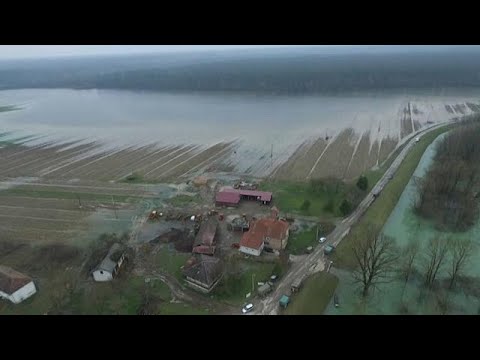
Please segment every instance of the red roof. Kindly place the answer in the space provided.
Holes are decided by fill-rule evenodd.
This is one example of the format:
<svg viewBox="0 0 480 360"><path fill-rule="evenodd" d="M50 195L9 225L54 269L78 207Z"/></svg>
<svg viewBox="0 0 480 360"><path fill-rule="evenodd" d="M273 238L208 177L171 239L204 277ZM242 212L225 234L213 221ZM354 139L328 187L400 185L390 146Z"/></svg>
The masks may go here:
<svg viewBox="0 0 480 360"><path fill-rule="evenodd" d="M240 194L231 192L227 192L221 191L223 192L218 192L216 195L216 202L224 203L237 204L239 203L240 199Z"/></svg>
<svg viewBox="0 0 480 360"><path fill-rule="evenodd" d="M0 265L0 291L1 291L9 295L11 295L21 288L26 285L32 281L32 279L25 275L9 267Z"/></svg>
<svg viewBox="0 0 480 360"><path fill-rule="evenodd" d="M260 198L261 201L265 201L270 202L272 199L272 193L268 192L252 190L246 190L229 188L225 188L217 193L216 200L218 202L224 202L233 203L237 204L240 200L240 196L250 196Z"/></svg>
<svg viewBox="0 0 480 360"><path fill-rule="evenodd" d="M213 255L215 252L215 246L209 246L201 245L193 248L193 252L195 253L202 254Z"/></svg>
<svg viewBox="0 0 480 360"><path fill-rule="evenodd" d="M254 222L250 230L244 234L240 242L240 245L246 247L254 249L259 249L261 246L265 238L282 239L286 236L286 233L289 227L289 225L286 221L269 218L265 218Z"/></svg>

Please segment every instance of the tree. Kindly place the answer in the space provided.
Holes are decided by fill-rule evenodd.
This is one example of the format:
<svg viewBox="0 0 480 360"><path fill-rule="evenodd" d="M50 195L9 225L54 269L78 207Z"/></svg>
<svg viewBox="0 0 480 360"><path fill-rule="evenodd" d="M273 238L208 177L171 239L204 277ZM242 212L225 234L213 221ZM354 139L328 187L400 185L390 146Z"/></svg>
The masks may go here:
<svg viewBox="0 0 480 360"><path fill-rule="evenodd" d="M414 239L411 239L408 244L405 250L400 258L400 264L399 273L400 277L404 282L404 286L402 292L402 299L407 284L414 269L414 263L419 251L419 242Z"/></svg>
<svg viewBox="0 0 480 360"><path fill-rule="evenodd" d="M300 208L303 211L307 212L309 209L311 204L309 200L307 199L305 199Z"/></svg>
<svg viewBox="0 0 480 360"><path fill-rule="evenodd" d="M449 248L451 255L451 260L448 272L450 279L449 288L452 289L457 279L463 272L470 259L473 254L474 247L474 243L471 238L460 239L458 238L456 239L450 239L449 242L450 246Z"/></svg>
<svg viewBox="0 0 480 360"><path fill-rule="evenodd" d="M356 238L354 242L353 251L357 266L353 274L354 281L360 284L362 297L364 298L369 294L369 290L376 287L377 285L391 281L395 263L398 259L396 248L393 238L381 234L376 228L368 225L364 237Z"/></svg>
<svg viewBox="0 0 480 360"><path fill-rule="evenodd" d="M441 269L445 262L446 257L449 248L447 239L442 237L434 237L429 240L427 245L426 252L424 256L424 264L423 264L425 275L425 284L428 288L432 286L440 269Z"/></svg>
<svg viewBox="0 0 480 360"><path fill-rule="evenodd" d="M344 199L341 204L339 209L343 217L344 216L348 215L351 212L352 208L352 207L349 201L345 199Z"/></svg>
<svg viewBox="0 0 480 360"><path fill-rule="evenodd" d="M360 176L357 182L357 187L363 191L367 190L368 186L368 179L367 177L362 175L363 176Z"/></svg>

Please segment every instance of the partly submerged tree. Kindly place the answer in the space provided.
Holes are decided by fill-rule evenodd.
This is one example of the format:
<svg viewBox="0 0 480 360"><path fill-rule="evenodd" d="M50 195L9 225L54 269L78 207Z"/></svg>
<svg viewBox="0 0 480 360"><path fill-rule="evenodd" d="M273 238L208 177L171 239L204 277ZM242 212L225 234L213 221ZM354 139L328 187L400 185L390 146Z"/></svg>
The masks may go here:
<svg viewBox="0 0 480 360"><path fill-rule="evenodd" d="M453 288L458 277L461 276L465 269L465 268L472 256L474 251L474 241L470 238L454 238L449 240L449 246L451 257L448 272L450 279L449 288L452 289Z"/></svg>
<svg viewBox="0 0 480 360"><path fill-rule="evenodd" d="M444 266L449 249L449 245L448 241L445 237L441 237L435 236L430 239L427 245L423 260L423 264L425 281L425 285L428 287L432 286L438 274L440 269Z"/></svg>
<svg viewBox="0 0 480 360"><path fill-rule="evenodd" d="M353 252L357 266L353 273L354 281L361 285L361 293L363 298L367 297L371 289L382 283L390 282L393 278L393 273L395 269L395 264L398 259L398 252L394 243L394 239L383 234L374 226L369 225L366 230L364 236L354 239Z"/></svg>
<svg viewBox="0 0 480 360"><path fill-rule="evenodd" d="M416 239L412 238L400 256L399 271L398 269L400 279L404 281L404 286L402 292L402 298L405 291L406 286L412 274L415 269L415 260L417 257L420 248L419 243Z"/></svg>

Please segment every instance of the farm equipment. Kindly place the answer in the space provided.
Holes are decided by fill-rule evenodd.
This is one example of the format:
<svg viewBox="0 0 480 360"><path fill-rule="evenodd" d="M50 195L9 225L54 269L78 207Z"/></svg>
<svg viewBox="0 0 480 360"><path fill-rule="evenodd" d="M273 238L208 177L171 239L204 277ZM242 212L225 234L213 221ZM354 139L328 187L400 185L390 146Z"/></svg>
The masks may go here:
<svg viewBox="0 0 480 360"><path fill-rule="evenodd" d="M160 218L163 214L159 213L155 210L153 211L149 214L148 219L152 221L155 220L159 220Z"/></svg>

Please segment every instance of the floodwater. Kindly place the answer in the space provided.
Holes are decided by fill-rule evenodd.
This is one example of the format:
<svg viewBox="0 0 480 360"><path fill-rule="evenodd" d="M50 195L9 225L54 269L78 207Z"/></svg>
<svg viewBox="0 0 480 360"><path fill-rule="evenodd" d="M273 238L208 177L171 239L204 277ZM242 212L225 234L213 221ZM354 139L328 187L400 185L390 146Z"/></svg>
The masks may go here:
<svg viewBox="0 0 480 360"><path fill-rule="evenodd" d="M249 159L243 165L244 169L251 165L251 159L270 154L273 146L274 159L277 163L287 159L304 140L322 136L334 136L344 129L351 127L359 133L371 130L372 141L383 137L400 138L400 122L405 108L410 101L418 109L413 118L424 125L427 121L440 122L456 116L445 111L445 104L479 103L480 91L457 92L447 95L436 96L418 93L409 95L397 92L347 94L340 96L278 96L212 93L194 94L100 90L34 89L0 91L0 105L16 105L23 108L18 111L0 113L0 132L15 131L11 136L32 135L43 135L41 139L32 139L29 143L34 144L53 139L64 142L74 139L95 140L115 146L158 144L190 144L211 145L218 142L238 140L241 145L238 158Z"/></svg>
<svg viewBox="0 0 480 360"><path fill-rule="evenodd" d="M432 296L422 296L422 285L420 276L414 277L406 286L404 291L404 282L396 281L383 285L374 293L366 304L361 303L350 273L343 271L337 271L340 281L337 291L340 298L341 306L337 309L331 303L326 310L325 314L354 314L358 313L375 314L402 314L401 308L408 309L409 314L436 314L440 312ZM461 238L467 237L473 239L478 246L465 270L465 275L470 276L480 282L480 220L469 231L462 233L455 233L438 232L431 222L422 219L415 215L412 208L416 192L416 187L412 177L401 196L395 208L383 228L383 233L394 238L401 249L405 247L411 239L420 243L420 249L424 248L428 240L434 236L447 236ZM466 293L461 289L447 292L451 304L448 313L453 314L476 314L480 309L480 298ZM414 173L415 177L423 177L432 163L436 144L447 134L442 134L429 146L423 155ZM439 270L438 278L443 279L447 278L446 267ZM421 271L421 257L419 256L416 261L415 268Z"/></svg>

